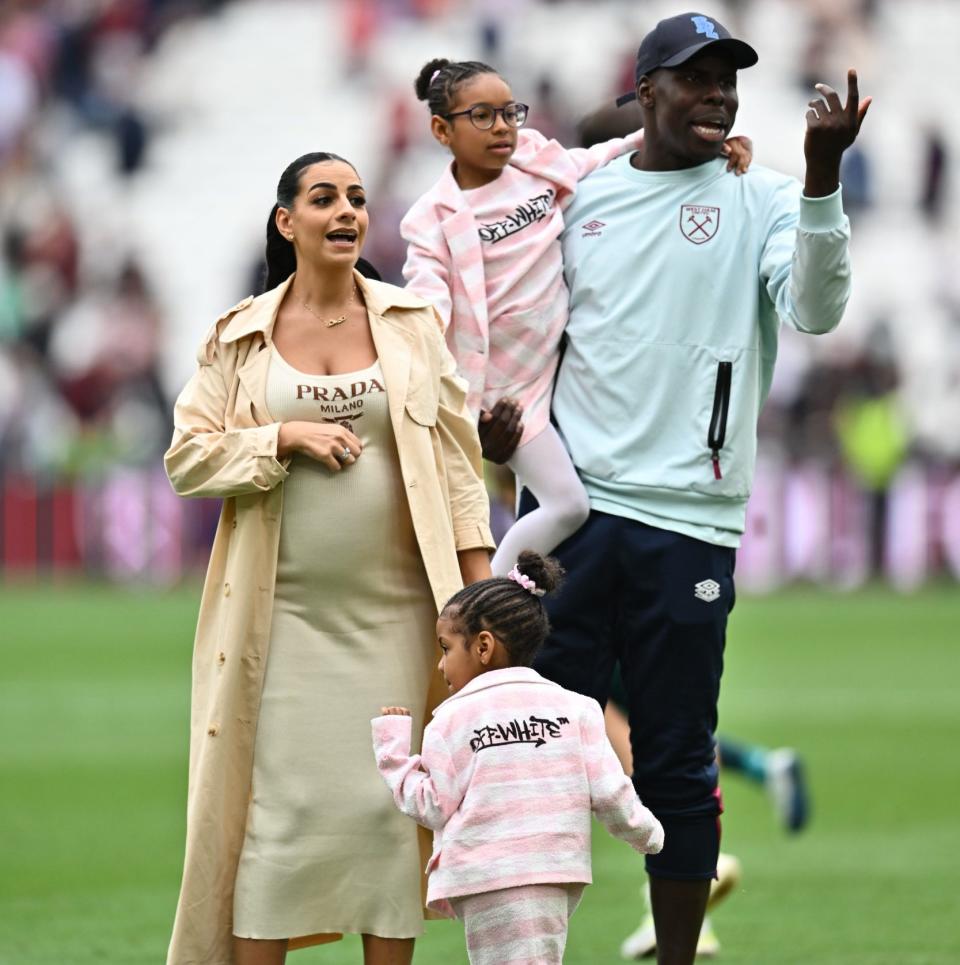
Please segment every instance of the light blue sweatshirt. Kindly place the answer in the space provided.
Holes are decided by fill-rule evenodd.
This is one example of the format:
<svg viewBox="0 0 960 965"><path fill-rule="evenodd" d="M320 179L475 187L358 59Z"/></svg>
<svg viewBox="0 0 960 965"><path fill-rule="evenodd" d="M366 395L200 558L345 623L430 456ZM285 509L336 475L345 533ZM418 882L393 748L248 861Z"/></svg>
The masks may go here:
<svg viewBox="0 0 960 965"><path fill-rule="evenodd" d="M823 199L802 199L800 182L755 164L742 178L727 172L725 158L679 171L650 172L634 169L626 155L586 178L566 212L562 246L570 303L566 353L558 375L553 404L554 415L586 487L593 508L724 546L739 546L755 466L757 418L771 383L781 321L803 332L824 333L838 325L850 293L849 228L838 192Z"/></svg>

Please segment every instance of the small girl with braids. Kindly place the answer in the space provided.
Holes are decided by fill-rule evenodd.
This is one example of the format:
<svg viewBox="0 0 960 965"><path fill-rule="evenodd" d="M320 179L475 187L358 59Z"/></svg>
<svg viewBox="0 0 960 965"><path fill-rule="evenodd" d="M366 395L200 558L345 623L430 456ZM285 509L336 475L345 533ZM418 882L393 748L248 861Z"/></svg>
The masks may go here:
<svg viewBox="0 0 960 965"><path fill-rule="evenodd" d="M452 152L453 160L435 185L413 205L400 226L408 251L403 273L409 289L435 305L446 328L447 343L468 386L467 404L483 431L495 416L509 427L524 419L519 445L507 461L520 482L534 493L540 506L517 522L505 536L491 564L494 574L503 576L521 548L530 547L547 554L586 520L589 510L587 496L562 441L548 418L561 337L569 314L559 237L564 228L562 212L574 195L579 181L616 157L641 146L641 132L584 148L569 149L524 126L529 107L515 100L507 82L487 64L436 59L424 65L415 83L417 97L429 104L432 136ZM751 158L749 140L735 137L727 141L730 169L745 170Z"/></svg>
<svg viewBox="0 0 960 965"><path fill-rule="evenodd" d="M541 598L558 587L563 572L555 560L525 550L507 577L485 579L460 590L446 603L436 624L442 655L439 666L451 692L425 730L421 755L410 755L412 718L405 707L385 707L372 724L376 763L400 810L434 832L434 850L428 866L427 906L464 922L470 963L498 965L507 961L562 962L569 919L591 877L591 814L640 853L659 853L663 844L663 828L650 811L642 805L605 735L603 713L598 703L546 680L529 666L550 629Z"/></svg>

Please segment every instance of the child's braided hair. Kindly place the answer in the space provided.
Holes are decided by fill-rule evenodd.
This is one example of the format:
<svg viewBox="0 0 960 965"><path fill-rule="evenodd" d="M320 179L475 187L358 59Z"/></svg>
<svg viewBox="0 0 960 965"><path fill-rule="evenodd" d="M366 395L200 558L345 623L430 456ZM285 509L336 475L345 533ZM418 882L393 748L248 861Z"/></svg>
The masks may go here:
<svg viewBox="0 0 960 965"><path fill-rule="evenodd" d="M415 81L415 90L419 100L426 101L432 115L445 116L454 104L457 90L462 83L477 75L489 73L497 74L495 69L483 63L474 61L452 62L443 58L436 58L424 65Z"/></svg>
<svg viewBox="0 0 960 965"><path fill-rule="evenodd" d="M537 594L509 577L493 577L470 584L452 596L443 609L442 615L449 619L458 633L470 638L486 629L504 644L512 666L530 666L536 653L547 637L550 627L539 590L546 594L556 590L562 582L564 571L556 559L543 556L531 550L523 550L519 556L516 568L521 575L534 582Z"/></svg>

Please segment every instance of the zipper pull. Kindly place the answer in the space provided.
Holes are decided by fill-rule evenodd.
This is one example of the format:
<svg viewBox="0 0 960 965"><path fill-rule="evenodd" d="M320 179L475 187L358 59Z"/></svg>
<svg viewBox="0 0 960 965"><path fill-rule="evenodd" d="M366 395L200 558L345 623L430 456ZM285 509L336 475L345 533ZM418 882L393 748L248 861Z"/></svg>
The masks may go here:
<svg viewBox="0 0 960 965"><path fill-rule="evenodd" d="M712 462L715 480L721 480L722 476L719 459L719 449L713 449L711 458Z"/></svg>

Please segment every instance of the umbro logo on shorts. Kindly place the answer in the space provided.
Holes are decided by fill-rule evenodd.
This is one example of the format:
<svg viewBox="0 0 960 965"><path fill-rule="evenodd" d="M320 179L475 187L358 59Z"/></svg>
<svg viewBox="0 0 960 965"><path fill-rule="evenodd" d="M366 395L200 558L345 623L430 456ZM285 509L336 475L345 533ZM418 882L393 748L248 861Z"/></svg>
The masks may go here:
<svg viewBox="0 0 960 965"><path fill-rule="evenodd" d="M694 587L694 593L695 597L705 602L712 602L718 599L720 595L720 586L714 579L708 579L703 581L696 583Z"/></svg>
<svg viewBox="0 0 960 965"><path fill-rule="evenodd" d="M607 226L605 222L595 219L589 221L581 226L584 232L581 237L596 237L602 235L602 229Z"/></svg>

